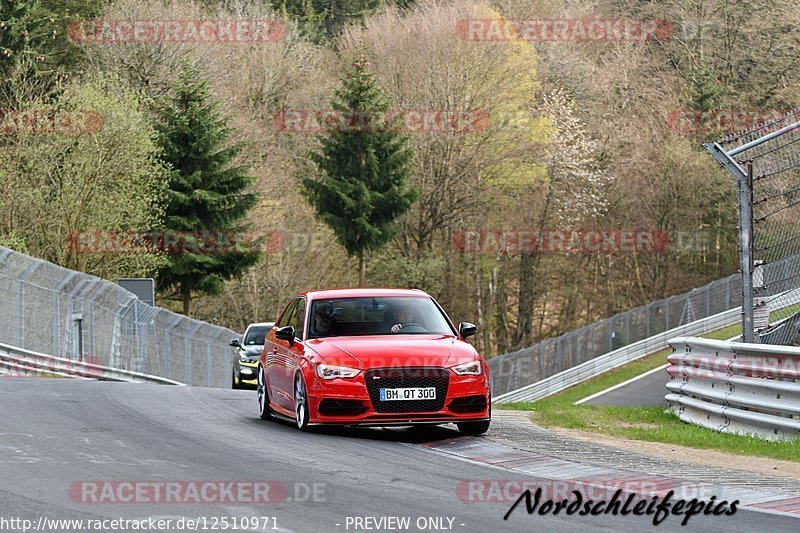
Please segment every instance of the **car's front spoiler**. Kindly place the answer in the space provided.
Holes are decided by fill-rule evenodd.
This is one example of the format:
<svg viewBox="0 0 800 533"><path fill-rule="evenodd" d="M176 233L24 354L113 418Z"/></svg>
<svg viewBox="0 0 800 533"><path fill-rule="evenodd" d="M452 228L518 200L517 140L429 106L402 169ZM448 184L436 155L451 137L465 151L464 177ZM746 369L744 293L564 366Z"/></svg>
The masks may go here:
<svg viewBox="0 0 800 533"><path fill-rule="evenodd" d="M309 423L309 426L331 426L354 427L380 427L399 426L397 427L420 425L437 425L449 423L464 423L473 422L490 421L492 418L453 418L451 419L442 419L422 420L416 419L402 420L376 421L372 420L361 422L315 422Z"/></svg>

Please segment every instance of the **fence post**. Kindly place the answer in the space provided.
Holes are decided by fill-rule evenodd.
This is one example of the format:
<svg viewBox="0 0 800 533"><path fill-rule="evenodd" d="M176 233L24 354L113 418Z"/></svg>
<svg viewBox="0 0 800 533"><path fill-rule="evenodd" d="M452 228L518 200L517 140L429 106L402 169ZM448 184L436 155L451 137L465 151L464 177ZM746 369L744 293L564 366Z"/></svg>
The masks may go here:
<svg viewBox="0 0 800 533"><path fill-rule="evenodd" d="M52 355L60 355L61 337L60 303L61 295L67 285L74 279L78 272L72 272L62 280L52 291L52 306L54 310L53 315L53 324L52 328L53 344L53 348Z"/></svg>
<svg viewBox="0 0 800 533"><path fill-rule="evenodd" d="M19 278L18 303L18 346L21 348L25 348L25 336L24 332L25 324L25 316L24 299L26 278L38 268L39 263L33 262L23 271Z"/></svg>
<svg viewBox="0 0 800 533"><path fill-rule="evenodd" d="M172 380L171 359L171 342L174 335L173 331L185 317L182 315L175 315L175 320L164 330L165 346L164 369L164 375Z"/></svg>
<svg viewBox="0 0 800 533"><path fill-rule="evenodd" d="M184 382L188 385L194 385L191 381L191 360L192 358L191 341L200 328L206 324L199 322L190 329L188 334L184 339L184 351L185 373L185 378Z"/></svg>

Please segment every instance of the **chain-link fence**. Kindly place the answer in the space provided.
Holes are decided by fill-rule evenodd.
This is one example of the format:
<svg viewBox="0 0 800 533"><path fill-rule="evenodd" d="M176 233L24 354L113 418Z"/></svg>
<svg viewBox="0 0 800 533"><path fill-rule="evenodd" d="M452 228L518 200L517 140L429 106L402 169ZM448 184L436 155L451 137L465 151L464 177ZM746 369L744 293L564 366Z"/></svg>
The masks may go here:
<svg viewBox="0 0 800 533"><path fill-rule="evenodd" d="M800 109L763 123L749 130L728 136L708 145L707 149L724 168L736 178L739 188L739 221L743 303L743 334L745 342L761 342L773 344L795 344L799 338L800 314L793 315L779 324L770 326L770 303L775 297L800 286L800 142ZM796 305L795 312L800 308L800 297L796 297Z"/></svg>
<svg viewBox="0 0 800 533"><path fill-rule="evenodd" d="M493 397L536 382L606 353L686 324L738 307L741 301L741 276L734 275L683 294L657 301L594 323L574 331L517 351L498 356L489 360L492 376Z"/></svg>
<svg viewBox="0 0 800 533"><path fill-rule="evenodd" d="M192 385L222 387L230 386L232 355L228 342L238 335L233 331L149 305L112 282L71 270L0 247L0 342L33 351L165 377Z"/></svg>

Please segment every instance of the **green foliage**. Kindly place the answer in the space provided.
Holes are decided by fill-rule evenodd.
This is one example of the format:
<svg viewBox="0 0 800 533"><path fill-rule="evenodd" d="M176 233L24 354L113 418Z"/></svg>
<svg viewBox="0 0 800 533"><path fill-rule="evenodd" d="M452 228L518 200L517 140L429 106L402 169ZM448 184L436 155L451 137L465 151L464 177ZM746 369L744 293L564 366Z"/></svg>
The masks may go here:
<svg viewBox="0 0 800 533"><path fill-rule="evenodd" d="M696 110L703 111L709 111L718 109L724 105L724 94L715 74L708 66L701 64L690 73L689 79L691 92L689 102L691 107Z"/></svg>
<svg viewBox="0 0 800 533"><path fill-rule="evenodd" d="M349 23L363 20L369 14L375 11L383 5L383 0L271 0L273 8L284 15L295 19L305 35L317 42L333 39Z"/></svg>
<svg viewBox="0 0 800 533"><path fill-rule="evenodd" d="M69 246L70 235L80 232L146 231L159 224L162 209L157 199L163 195L164 173L156 154L155 133L148 114L149 101L114 75L97 74L67 84L54 103L38 101L23 102L26 109L39 110L46 107L57 109L62 116L82 125L77 131L57 128L35 132L23 130L10 137L12 141L0 155L0 241L10 244L16 249L67 267L110 278L125 276L152 275L161 260L153 255L78 253Z"/></svg>
<svg viewBox="0 0 800 533"><path fill-rule="evenodd" d="M395 220L408 211L417 196L416 192L407 188L412 152L407 146L408 137L388 128L367 128L350 131L336 131L321 140L321 152L309 154L321 173L321 179L303 178L304 193L321 220L331 227L348 255L363 258L365 252L379 249L395 236ZM333 109L345 115L349 113L381 113L389 110L389 104L374 77L368 70L368 61L360 54L353 62L331 104Z"/></svg>
<svg viewBox="0 0 800 533"><path fill-rule="evenodd" d="M32 82L39 83L39 94L45 94L64 76L68 68L74 65L80 50L69 36L70 26L80 19L96 15L107 0L0 0L0 100L5 105L14 105L30 96L20 92L20 85L28 85Z"/></svg>
<svg viewBox="0 0 800 533"><path fill-rule="evenodd" d="M431 254L421 258L408 257L396 254L382 254L370 263L369 274L370 282L377 286L417 288L433 294L441 294L443 288L442 273L446 267L446 262L444 256Z"/></svg>
<svg viewBox="0 0 800 533"><path fill-rule="evenodd" d="M199 72L184 63L174 87L174 94L160 105L158 129L163 161L170 168L164 229L178 231L216 231L243 232L249 227L242 222L248 212L257 202L257 195L244 192L253 180L246 166L235 165L234 161L244 147L241 143L228 145L233 130L227 126L227 119L220 116L217 110L219 103L210 101L208 83L200 78ZM170 256L167 267L161 270L157 279L160 290L176 289L184 301L184 312L188 313L192 291L218 295L223 291L223 281L240 276L260 260L260 254L241 252L198 254L187 253Z"/></svg>
<svg viewBox="0 0 800 533"><path fill-rule="evenodd" d="M43 8L37 0L1 0L0 5L0 99L6 105L14 100L14 81L18 79L38 79L46 73L45 50L54 37L53 15Z"/></svg>

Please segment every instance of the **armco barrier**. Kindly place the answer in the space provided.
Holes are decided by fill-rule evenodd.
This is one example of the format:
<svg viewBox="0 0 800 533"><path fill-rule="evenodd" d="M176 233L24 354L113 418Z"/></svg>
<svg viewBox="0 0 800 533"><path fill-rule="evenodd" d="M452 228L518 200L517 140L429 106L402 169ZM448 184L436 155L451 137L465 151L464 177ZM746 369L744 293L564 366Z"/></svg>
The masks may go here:
<svg viewBox="0 0 800 533"><path fill-rule="evenodd" d="M636 360L668 346L668 340L674 337L703 334L736 324L741 321L741 308L735 308L670 330L634 343L595 358L561 372L550 377L493 398L493 403L504 403L526 401L535 401L556 393L615 368ZM775 311L791 306L800 294L800 288L777 296L770 303L771 309Z"/></svg>
<svg viewBox="0 0 800 533"><path fill-rule="evenodd" d="M741 307L741 276L734 275L711 283L683 294L670 297L593 323L554 338L547 339L519 350L503 354L489 359L491 371L493 395L500 396L548 378L599 357L676 328Z"/></svg>
<svg viewBox="0 0 800 533"><path fill-rule="evenodd" d="M681 420L726 433L731 433L775 439L794 439L800 435L800 348L702 339L693 337L680 337L669 340L674 352L668 358L669 363L667 370L672 380L667 383L668 394L664 397L672 410Z"/></svg>
<svg viewBox="0 0 800 533"><path fill-rule="evenodd" d="M142 382L175 385L183 385L182 383L158 376L108 367L102 365L43 354L22 349L0 343L0 375L25 377L52 376L71 378L126 382Z"/></svg>
<svg viewBox="0 0 800 533"><path fill-rule="evenodd" d="M691 323L634 343L603 355L522 388L493 398L493 403L503 403L527 401L535 401L556 393L617 367L636 360L666 347L669 339L679 335L692 335L705 333L737 323L741 315L740 309L733 309Z"/></svg>

